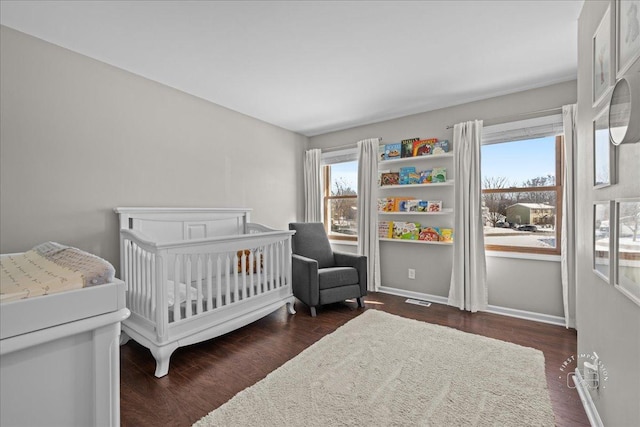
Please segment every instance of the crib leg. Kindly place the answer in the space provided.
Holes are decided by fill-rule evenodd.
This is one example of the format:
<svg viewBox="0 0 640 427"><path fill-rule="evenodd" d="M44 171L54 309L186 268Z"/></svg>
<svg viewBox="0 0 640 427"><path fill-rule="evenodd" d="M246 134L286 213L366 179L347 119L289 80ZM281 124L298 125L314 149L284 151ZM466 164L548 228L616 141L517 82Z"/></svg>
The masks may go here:
<svg viewBox="0 0 640 427"><path fill-rule="evenodd" d="M170 359L173 352L179 347L177 341L161 347L157 347L150 349L153 356L156 361L156 365L155 376L158 378L162 377L168 374Z"/></svg>
<svg viewBox="0 0 640 427"><path fill-rule="evenodd" d="M290 300L286 302L288 312L292 315L296 313L294 305L294 301L292 300Z"/></svg>
<svg viewBox="0 0 640 427"><path fill-rule="evenodd" d="M122 330L120 334L119 345L121 345L121 346L125 344L131 339L130 336L123 331Z"/></svg>

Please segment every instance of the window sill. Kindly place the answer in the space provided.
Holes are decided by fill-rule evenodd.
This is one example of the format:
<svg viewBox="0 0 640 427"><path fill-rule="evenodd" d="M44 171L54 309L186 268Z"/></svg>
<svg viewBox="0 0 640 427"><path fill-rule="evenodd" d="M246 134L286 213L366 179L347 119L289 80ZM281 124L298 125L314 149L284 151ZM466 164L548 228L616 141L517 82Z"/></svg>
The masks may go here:
<svg viewBox="0 0 640 427"><path fill-rule="evenodd" d="M330 239L330 244L333 245L355 246L359 245L358 244L358 242L353 240L346 240Z"/></svg>
<svg viewBox="0 0 640 427"><path fill-rule="evenodd" d="M552 255L532 253L514 252L492 251L488 250L485 252L487 257L505 258L520 259L542 261L561 262L561 255Z"/></svg>

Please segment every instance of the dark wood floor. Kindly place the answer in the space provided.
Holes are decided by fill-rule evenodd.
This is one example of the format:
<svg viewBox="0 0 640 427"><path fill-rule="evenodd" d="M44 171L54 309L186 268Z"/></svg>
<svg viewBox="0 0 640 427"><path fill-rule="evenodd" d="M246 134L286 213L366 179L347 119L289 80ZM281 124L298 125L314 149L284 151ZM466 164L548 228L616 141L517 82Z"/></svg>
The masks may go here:
<svg viewBox="0 0 640 427"><path fill-rule="evenodd" d="M369 308L449 327L538 349L544 352L546 363L546 375L557 426L590 426L576 390L567 387L566 373L560 370L564 361L576 353L576 331L562 327L486 313L471 314L445 305L433 304L428 308L405 303L405 298L376 293L366 297L366 309L358 309L355 302L330 305L319 310L316 318L310 317L308 308L300 302L296 303L297 314L292 316L283 308L262 319L229 334L206 342L178 349L171 358L169 375L159 379L154 377L155 362L148 350L132 341L121 347L121 421L123 426L189 426L234 396L238 392L255 383L318 340Z"/></svg>

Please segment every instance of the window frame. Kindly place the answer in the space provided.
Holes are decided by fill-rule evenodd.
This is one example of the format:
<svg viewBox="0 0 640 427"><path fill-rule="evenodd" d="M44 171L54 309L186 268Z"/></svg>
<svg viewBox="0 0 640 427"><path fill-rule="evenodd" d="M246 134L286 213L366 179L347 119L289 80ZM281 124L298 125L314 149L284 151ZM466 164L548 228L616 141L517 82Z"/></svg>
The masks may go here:
<svg viewBox="0 0 640 427"><path fill-rule="evenodd" d="M494 189L481 189L481 197L485 194L508 193L525 193L547 191L556 192L556 220L555 231L556 244L554 248L542 248L522 246L508 245L485 244L485 250L489 251L510 252L550 255L561 255L562 223L562 218L564 213L562 208L563 202L563 194L564 152L563 135L556 135L555 140L555 185L551 186L527 187L514 187ZM500 143L516 142L507 140Z"/></svg>
<svg viewBox="0 0 640 427"><path fill-rule="evenodd" d="M351 162L354 160L347 160L343 162L338 162L330 164L326 164L322 166L323 182L323 221L326 233L330 240L358 242L358 235L350 236L333 235L330 230L330 225L329 204L331 200L350 199L355 199L357 204L358 195L331 196L331 166L334 164ZM357 187L356 192L357 194Z"/></svg>

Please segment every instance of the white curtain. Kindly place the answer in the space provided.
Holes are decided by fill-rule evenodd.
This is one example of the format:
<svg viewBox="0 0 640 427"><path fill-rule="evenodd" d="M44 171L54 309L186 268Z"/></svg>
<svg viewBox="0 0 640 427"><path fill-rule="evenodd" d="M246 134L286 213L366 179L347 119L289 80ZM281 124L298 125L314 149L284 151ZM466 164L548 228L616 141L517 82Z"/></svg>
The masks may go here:
<svg viewBox="0 0 640 427"><path fill-rule="evenodd" d="M304 173L305 203L305 222L322 222L322 184L321 161L321 149L312 149L305 152Z"/></svg>
<svg viewBox="0 0 640 427"><path fill-rule="evenodd" d="M357 143L358 153L358 254L367 256L367 278L369 291L378 291L380 284L379 246L377 224L378 156L379 138L362 140Z"/></svg>
<svg viewBox="0 0 640 427"><path fill-rule="evenodd" d="M448 304L463 310L474 312L487 309L488 295L486 281L486 265L482 217L480 155L480 150L483 121L477 121L455 124L453 135L455 200L453 262L451 282Z"/></svg>
<svg viewBox="0 0 640 427"><path fill-rule="evenodd" d="M575 299L576 254L575 243L575 207L574 166L575 150L577 146L576 117L576 105L563 105L564 151L564 158L561 235L561 275L564 315L566 327L575 327L574 309Z"/></svg>

